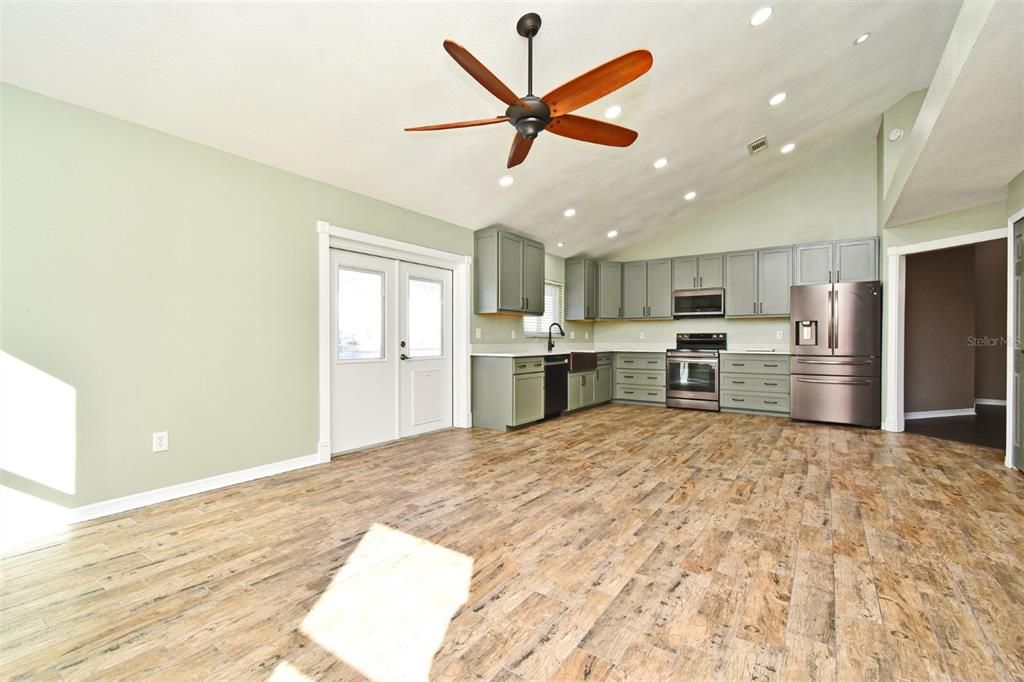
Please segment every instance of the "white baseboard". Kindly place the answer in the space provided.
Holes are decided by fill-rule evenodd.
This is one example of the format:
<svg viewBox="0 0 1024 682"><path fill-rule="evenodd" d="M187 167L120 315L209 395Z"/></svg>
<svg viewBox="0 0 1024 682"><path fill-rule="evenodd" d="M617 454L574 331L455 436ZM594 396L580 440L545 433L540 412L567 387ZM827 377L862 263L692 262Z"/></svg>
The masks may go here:
<svg viewBox="0 0 1024 682"><path fill-rule="evenodd" d="M983 405L1006 406L1008 402L1004 399L1003 399L975 398L975 405Z"/></svg>
<svg viewBox="0 0 1024 682"><path fill-rule="evenodd" d="M69 510L68 523L74 523L89 520L196 494L314 465L321 462L320 454L312 454L192 481L78 507Z"/></svg>
<svg viewBox="0 0 1024 682"><path fill-rule="evenodd" d="M972 406L971 408L965 408L942 410L911 412L907 412L903 415L905 420L912 420L959 416L973 416L977 413Z"/></svg>

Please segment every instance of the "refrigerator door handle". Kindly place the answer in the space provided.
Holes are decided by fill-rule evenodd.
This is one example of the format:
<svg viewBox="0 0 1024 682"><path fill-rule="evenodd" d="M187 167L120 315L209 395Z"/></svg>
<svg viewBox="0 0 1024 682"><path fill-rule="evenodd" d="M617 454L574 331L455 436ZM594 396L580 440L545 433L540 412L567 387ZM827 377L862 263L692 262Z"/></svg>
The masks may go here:
<svg viewBox="0 0 1024 682"><path fill-rule="evenodd" d="M833 349L838 351L838 291L833 291L832 304L832 319L833 331L832 335L833 341Z"/></svg>
<svg viewBox="0 0 1024 682"><path fill-rule="evenodd" d="M833 342L832 338L833 330L832 320L833 314L832 300L833 292L830 287L828 294L828 308L829 316L827 332L827 348L831 350L833 347Z"/></svg>
<svg viewBox="0 0 1024 682"><path fill-rule="evenodd" d="M795 361L799 364L835 365L840 365L844 366L851 365L867 365L871 364L871 360L847 360L843 359L829 360L816 360L799 358Z"/></svg>
<svg viewBox="0 0 1024 682"><path fill-rule="evenodd" d="M826 384L851 385L871 385L871 380L861 379L822 379L802 377L797 377L796 380L801 383Z"/></svg>

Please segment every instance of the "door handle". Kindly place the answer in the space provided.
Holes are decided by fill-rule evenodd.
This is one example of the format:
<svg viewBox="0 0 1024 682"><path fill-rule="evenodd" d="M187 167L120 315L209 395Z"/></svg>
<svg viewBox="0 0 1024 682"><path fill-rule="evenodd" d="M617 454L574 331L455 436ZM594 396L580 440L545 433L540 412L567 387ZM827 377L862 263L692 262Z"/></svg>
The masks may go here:
<svg viewBox="0 0 1024 682"><path fill-rule="evenodd" d="M693 285L695 289L697 286L697 278L696 275L693 279Z"/></svg>
<svg viewBox="0 0 1024 682"><path fill-rule="evenodd" d="M796 381L803 383L831 384L844 385L871 385L871 380L855 379L835 380L800 377Z"/></svg>
<svg viewBox="0 0 1024 682"><path fill-rule="evenodd" d="M827 349L833 349L832 340L833 328L831 318L829 321L827 332ZM827 297L830 319L833 313L832 300L833 293L831 289L828 292Z"/></svg>
<svg viewBox="0 0 1024 682"><path fill-rule="evenodd" d="M838 351L838 291L834 291L832 300L833 304L832 318L833 330L833 349ZM837 271L837 280L838 278L838 269Z"/></svg>
<svg viewBox="0 0 1024 682"><path fill-rule="evenodd" d="M702 289L703 282L703 278L701 277L703 276L699 277L699 285Z"/></svg>
<svg viewBox="0 0 1024 682"><path fill-rule="evenodd" d="M403 354L400 354L400 359L404 361L404 360L408 360L409 358L405 353L401 353Z"/></svg>
<svg viewBox="0 0 1024 682"><path fill-rule="evenodd" d="M797 364L836 365L844 366L849 365L869 365L873 362L869 360L817 360L798 358L797 360Z"/></svg>

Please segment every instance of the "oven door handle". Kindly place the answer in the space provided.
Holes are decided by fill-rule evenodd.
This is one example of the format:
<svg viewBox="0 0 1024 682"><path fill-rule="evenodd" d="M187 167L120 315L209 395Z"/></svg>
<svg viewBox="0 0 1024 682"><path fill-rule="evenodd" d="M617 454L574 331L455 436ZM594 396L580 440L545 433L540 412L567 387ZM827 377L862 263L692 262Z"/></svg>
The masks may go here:
<svg viewBox="0 0 1024 682"><path fill-rule="evenodd" d="M799 377L798 376L797 381L803 383L823 384L846 385L871 385L872 381L861 379L822 379Z"/></svg>

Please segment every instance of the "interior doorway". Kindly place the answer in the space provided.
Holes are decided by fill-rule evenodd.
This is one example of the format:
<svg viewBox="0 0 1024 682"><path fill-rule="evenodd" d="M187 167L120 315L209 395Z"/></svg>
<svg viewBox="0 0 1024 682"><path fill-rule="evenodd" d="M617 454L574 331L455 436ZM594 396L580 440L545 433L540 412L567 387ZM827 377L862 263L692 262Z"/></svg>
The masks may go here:
<svg viewBox="0 0 1024 682"><path fill-rule="evenodd" d="M453 363L452 270L339 249L330 249L330 320L332 340L330 390L330 452L342 452L453 426Z"/></svg>

